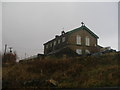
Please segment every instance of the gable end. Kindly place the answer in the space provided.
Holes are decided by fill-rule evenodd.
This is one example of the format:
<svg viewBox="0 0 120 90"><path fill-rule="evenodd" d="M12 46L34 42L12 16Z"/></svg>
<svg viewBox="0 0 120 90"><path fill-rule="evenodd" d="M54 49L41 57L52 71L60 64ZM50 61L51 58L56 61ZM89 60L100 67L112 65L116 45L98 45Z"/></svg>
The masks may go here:
<svg viewBox="0 0 120 90"><path fill-rule="evenodd" d="M91 34L93 36L98 39L99 37L89 29L85 26L81 26L81 27L75 29L68 32L66 33L68 34L72 34L74 32L81 30L85 30Z"/></svg>

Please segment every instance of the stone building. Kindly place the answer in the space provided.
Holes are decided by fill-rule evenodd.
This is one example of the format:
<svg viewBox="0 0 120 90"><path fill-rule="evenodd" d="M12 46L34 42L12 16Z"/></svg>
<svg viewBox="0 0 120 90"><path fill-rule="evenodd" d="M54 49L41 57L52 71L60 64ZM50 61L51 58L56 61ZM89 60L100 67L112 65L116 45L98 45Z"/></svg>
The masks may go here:
<svg viewBox="0 0 120 90"><path fill-rule="evenodd" d="M58 36L57 34L55 37L55 38L45 43L44 44L44 54L47 55L54 55L52 54L58 55L62 55L60 54L64 55L63 54L71 56L78 55L83 55L90 54L94 53L99 52L101 47L98 44L98 39L99 37L88 28L85 26L83 22L82 23L81 22L82 26L70 31L66 32L62 31L61 33L62 34Z"/></svg>

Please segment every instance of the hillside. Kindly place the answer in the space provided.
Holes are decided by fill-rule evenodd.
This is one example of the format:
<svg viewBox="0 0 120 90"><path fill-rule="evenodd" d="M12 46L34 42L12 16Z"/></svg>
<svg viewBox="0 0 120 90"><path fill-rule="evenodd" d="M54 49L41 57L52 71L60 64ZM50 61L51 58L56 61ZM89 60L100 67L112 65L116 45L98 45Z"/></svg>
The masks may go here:
<svg viewBox="0 0 120 90"><path fill-rule="evenodd" d="M81 88L100 87L115 87L120 86L119 80L120 73L119 68L120 70L120 62L119 57L120 59L120 53L109 53L111 54L107 54L99 56L94 56L67 58L58 59L54 58L48 58L40 60L31 60L19 63L15 64L17 65L12 65L4 66L3 69L3 88L30 88L34 87L41 88L47 87L64 88Z"/></svg>

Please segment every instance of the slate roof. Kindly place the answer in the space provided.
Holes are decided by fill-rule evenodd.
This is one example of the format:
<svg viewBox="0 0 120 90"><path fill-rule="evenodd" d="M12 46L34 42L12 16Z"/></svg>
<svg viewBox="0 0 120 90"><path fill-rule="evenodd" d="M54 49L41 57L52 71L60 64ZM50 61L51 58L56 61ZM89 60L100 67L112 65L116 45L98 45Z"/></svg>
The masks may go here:
<svg viewBox="0 0 120 90"><path fill-rule="evenodd" d="M70 34L77 31L81 30L85 30L89 32L90 34L96 38L100 38L88 28L86 26L82 26L80 27L75 29L67 32L66 33Z"/></svg>
<svg viewBox="0 0 120 90"><path fill-rule="evenodd" d="M72 34L74 32L81 30L85 30L91 34L93 36L98 39L99 37L88 28L86 26L82 26L80 27L67 32L64 34L65 35ZM56 38L53 39L45 43L44 44L44 45L56 39ZM58 36L58 38L62 36L64 36L62 35Z"/></svg>

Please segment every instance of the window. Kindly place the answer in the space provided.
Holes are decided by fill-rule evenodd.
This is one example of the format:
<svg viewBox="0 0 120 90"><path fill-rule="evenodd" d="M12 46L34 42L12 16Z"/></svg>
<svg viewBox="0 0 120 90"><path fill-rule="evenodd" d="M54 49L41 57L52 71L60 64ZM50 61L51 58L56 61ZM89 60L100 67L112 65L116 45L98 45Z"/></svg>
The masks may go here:
<svg viewBox="0 0 120 90"><path fill-rule="evenodd" d="M46 48L48 48L48 45L46 45Z"/></svg>
<svg viewBox="0 0 120 90"><path fill-rule="evenodd" d="M76 37L76 43L79 45L81 45L81 37L82 36L78 35Z"/></svg>
<svg viewBox="0 0 120 90"><path fill-rule="evenodd" d="M88 36L85 38L86 46L90 46L90 40Z"/></svg>
<svg viewBox="0 0 120 90"><path fill-rule="evenodd" d="M82 54L82 50L80 49L76 49L76 53L80 55Z"/></svg>
<svg viewBox="0 0 120 90"><path fill-rule="evenodd" d="M89 50L85 50L86 55L87 54L90 54L90 51Z"/></svg>
<svg viewBox="0 0 120 90"><path fill-rule="evenodd" d="M63 37L62 40L62 42L65 42L65 37Z"/></svg>
<svg viewBox="0 0 120 90"><path fill-rule="evenodd" d="M52 47L52 43L50 43L50 47Z"/></svg>
<svg viewBox="0 0 120 90"><path fill-rule="evenodd" d="M58 41L58 44L60 44L60 38Z"/></svg>
<svg viewBox="0 0 120 90"><path fill-rule="evenodd" d="M54 41L54 47L56 45L56 41Z"/></svg>

